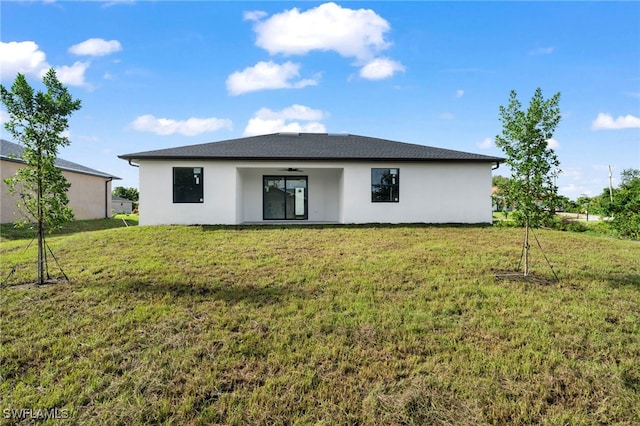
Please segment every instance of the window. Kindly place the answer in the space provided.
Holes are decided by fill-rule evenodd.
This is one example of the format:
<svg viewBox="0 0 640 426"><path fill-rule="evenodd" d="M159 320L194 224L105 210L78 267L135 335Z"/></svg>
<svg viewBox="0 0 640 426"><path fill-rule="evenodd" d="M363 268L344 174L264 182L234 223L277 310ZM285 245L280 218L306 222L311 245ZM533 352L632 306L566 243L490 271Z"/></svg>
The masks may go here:
<svg viewBox="0 0 640 426"><path fill-rule="evenodd" d="M303 220L308 219L307 180L307 176L263 176L263 220Z"/></svg>
<svg viewBox="0 0 640 426"><path fill-rule="evenodd" d="M371 188L372 202L399 202L399 169L393 169L371 168Z"/></svg>
<svg viewBox="0 0 640 426"><path fill-rule="evenodd" d="M173 167L173 203L203 203L203 167Z"/></svg>

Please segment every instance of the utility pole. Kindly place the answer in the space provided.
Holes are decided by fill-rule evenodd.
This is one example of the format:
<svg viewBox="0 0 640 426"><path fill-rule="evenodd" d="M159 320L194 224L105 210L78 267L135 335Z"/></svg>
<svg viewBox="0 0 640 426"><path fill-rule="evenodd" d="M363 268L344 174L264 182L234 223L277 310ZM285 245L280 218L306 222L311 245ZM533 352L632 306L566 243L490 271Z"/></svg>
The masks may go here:
<svg viewBox="0 0 640 426"><path fill-rule="evenodd" d="M612 168L610 164L609 167L609 176L608 174L609 180L609 188L610 198L610 202L613 203L612 186Z"/></svg>

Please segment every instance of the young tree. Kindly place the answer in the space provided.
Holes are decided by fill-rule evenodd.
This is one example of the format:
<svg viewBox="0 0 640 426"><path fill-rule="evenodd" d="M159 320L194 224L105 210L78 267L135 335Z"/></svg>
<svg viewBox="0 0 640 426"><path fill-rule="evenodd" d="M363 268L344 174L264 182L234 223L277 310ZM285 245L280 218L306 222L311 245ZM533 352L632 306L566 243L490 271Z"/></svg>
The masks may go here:
<svg viewBox="0 0 640 426"><path fill-rule="evenodd" d="M621 176L621 182L618 188L614 189L611 198L609 195L609 190L606 188L600 198L600 203L604 213L613 218L610 222L611 227L619 234L624 237L635 239L640 239L640 169L627 169L622 171Z"/></svg>
<svg viewBox="0 0 640 426"><path fill-rule="evenodd" d="M27 219L36 224L38 243L38 283L44 284L46 263L44 233L59 227L74 216L68 204L67 190L71 186L55 163L59 147L67 146L71 142L62 134L68 127L68 117L81 107L81 101L73 99L66 87L60 83L54 70L50 69L42 79L47 92L35 92L29 85L24 75L18 74L10 90L0 84L0 95L9 117L5 127L15 140L25 146L21 157L26 167L19 168L16 175L5 180L10 192L18 197L18 207Z"/></svg>
<svg viewBox="0 0 640 426"><path fill-rule="evenodd" d="M523 110L515 91L511 91L508 106L500 106L500 120L503 126L502 134L495 137L495 145L502 149L506 155L505 163L511 168L512 176L505 188L499 188L505 196L508 204L515 208L514 216L525 228L524 253L524 275L529 275L529 227L540 227L554 218L557 201L557 190L555 179L559 170L559 161L553 149L548 145L561 118L559 106L560 92L547 100L543 99L541 88L537 88L527 110Z"/></svg>

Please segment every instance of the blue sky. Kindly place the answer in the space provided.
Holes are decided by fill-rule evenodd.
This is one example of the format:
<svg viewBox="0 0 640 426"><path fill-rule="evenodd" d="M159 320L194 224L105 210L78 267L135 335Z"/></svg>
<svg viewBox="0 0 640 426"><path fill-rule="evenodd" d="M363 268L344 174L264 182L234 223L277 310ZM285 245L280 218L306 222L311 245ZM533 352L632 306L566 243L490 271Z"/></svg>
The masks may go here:
<svg viewBox="0 0 640 426"><path fill-rule="evenodd" d="M34 88L41 89L40 76L51 66L83 106L70 120L69 136L72 142L58 156L123 178L115 186L138 186L137 170L116 157L121 154L283 131L349 133L491 155L502 156L492 141L501 130L498 107L507 103L510 90L514 90L525 107L538 86L547 98L560 91L563 118L551 143L561 160L560 193L574 199L583 194L598 195L608 183L608 165L613 166L613 184L617 185L621 170L640 167L640 2L336 2L218 2L110 1L106 2L28 1L1 1L0 74L3 85L10 86L18 72L25 74ZM510 171L503 166L494 173L508 175ZM11 140L3 128L1 137Z"/></svg>

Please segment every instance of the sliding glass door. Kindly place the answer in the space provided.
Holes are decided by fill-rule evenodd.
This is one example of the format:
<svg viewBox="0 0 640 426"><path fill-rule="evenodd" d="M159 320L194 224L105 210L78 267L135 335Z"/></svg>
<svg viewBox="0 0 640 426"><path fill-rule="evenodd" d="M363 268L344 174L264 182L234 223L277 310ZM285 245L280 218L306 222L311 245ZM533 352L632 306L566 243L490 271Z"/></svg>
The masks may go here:
<svg viewBox="0 0 640 426"><path fill-rule="evenodd" d="M263 176L263 220L303 220L308 219L307 180L307 176Z"/></svg>

